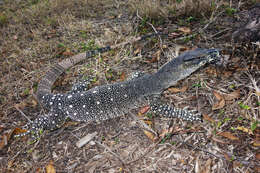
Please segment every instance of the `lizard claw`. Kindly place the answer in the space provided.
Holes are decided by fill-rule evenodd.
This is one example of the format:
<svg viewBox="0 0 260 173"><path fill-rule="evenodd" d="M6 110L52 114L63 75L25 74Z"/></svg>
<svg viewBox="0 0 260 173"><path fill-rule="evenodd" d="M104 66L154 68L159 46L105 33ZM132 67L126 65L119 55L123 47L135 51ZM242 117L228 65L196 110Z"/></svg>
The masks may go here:
<svg viewBox="0 0 260 173"><path fill-rule="evenodd" d="M36 127L35 123L27 123L26 125L21 128L28 131L26 131L26 132L18 134L13 137L18 138L28 135L31 135L31 141L28 143L33 143L37 141L38 141L38 138L39 140L41 134L43 133L43 129L40 129Z"/></svg>

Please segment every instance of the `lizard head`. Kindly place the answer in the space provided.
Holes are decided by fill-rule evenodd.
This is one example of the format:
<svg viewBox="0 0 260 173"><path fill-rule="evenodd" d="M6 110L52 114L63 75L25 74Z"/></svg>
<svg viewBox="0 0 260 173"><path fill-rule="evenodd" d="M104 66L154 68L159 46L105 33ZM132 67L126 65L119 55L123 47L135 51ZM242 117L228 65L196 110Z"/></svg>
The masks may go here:
<svg viewBox="0 0 260 173"><path fill-rule="evenodd" d="M193 68L197 69L209 63L219 63L221 59L218 49L204 49L198 48L196 49L183 54L178 57L179 60L183 66L182 68L185 70L190 68L193 69Z"/></svg>
<svg viewBox="0 0 260 173"><path fill-rule="evenodd" d="M166 88L176 84L178 81L183 79L190 75L197 70L202 67L206 65L211 63L220 64L221 58L220 54L218 49L207 49L197 48L197 49L190 51L188 51L173 59L169 62L162 66L156 74L158 78L161 82L163 88Z"/></svg>

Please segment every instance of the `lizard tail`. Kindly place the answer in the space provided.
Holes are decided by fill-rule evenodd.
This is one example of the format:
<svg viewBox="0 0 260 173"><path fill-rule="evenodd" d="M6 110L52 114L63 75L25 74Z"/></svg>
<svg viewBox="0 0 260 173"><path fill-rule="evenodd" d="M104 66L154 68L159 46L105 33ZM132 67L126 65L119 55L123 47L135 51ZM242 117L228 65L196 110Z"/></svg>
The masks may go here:
<svg viewBox="0 0 260 173"><path fill-rule="evenodd" d="M39 83L38 88L36 93L36 97L38 101L41 101L44 95L49 94L51 93L51 89L54 83L61 74L71 67L85 59L92 57L100 53L103 53L119 47L139 41L156 35L160 35L162 33L151 33L153 34L149 34L132 39L132 40L121 43L111 46L109 46L90 51L86 52L87 53L82 53L75 55L56 64L47 71L45 75Z"/></svg>
<svg viewBox="0 0 260 173"><path fill-rule="evenodd" d="M54 83L61 74L71 67L85 59L96 55L99 53L107 52L107 51L111 50L111 47L109 46L101 48L95 50L89 51L85 53L81 53L73 56L60 62L56 64L47 71L45 75L41 80L38 85L36 96L39 101L44 95L49 94L51 93L51 89Z"/></svg>

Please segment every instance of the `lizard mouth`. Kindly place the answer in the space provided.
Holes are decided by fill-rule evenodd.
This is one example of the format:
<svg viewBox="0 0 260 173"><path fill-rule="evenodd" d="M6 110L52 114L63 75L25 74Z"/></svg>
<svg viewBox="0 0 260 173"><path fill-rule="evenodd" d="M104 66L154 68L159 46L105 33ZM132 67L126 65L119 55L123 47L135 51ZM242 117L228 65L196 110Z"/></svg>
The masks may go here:
<svg viewBox="0 0 260 173"><path fill-rule="evenodd" d="M206 49L202 50L197 56L192 56L188 58L184 59L184 63L190 63L195 65L198 64L196 65L200 64L203 65L209 63L211 64L220 62L221 58L219 51L221 50L217 49L209 49L205 50Z"/></svg>

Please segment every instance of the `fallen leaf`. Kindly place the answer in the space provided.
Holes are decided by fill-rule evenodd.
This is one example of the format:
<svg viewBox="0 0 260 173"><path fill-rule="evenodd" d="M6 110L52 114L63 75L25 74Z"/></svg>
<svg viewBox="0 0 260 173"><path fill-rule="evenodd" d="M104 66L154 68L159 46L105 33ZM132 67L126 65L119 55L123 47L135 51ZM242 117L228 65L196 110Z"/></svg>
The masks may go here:
<svg viewBox="0 0 260 173"><path fill-rule="evenodd" d="M235 169L241 166L241 163L237 161L233 161L233 168Z"/></svg>
<svg viewBox="0 0 260 173"><path fill-rule="evenodd" d="M163 129L161 134L160 135L159 134L160 138L165 138L166 135L169 134L173 133L174 128L172 127L168 129Z"/></svg>
<svg viewBox="0 0 260 173"><path fill-rule="evenodd" d="M33 107L36 107L38 104L37 100L33 99L32 100L31 102Z"/></svg>
<svg viewBox="0 0 260 173"><path fill-rule="evenodd" d="M1 136L0 137L0 150L2 150L8 143L8 142L12 135L14 130L9 130Z"/></svg>
<svg viewBox="0 0 260 173"><path fill-rule="evenodd" d="M217 100L223 100L224 98L221 94L216 91L213 91L213 93L215 96Z"/></svg>
<svg viewBox="0 0 260 173"><path fill-rule="evenodd" d="M2 133L4 126L1 126L0 124L0 133Z"/></svg>
<svg viewBox="0 0 260 173"><path fill-rule="evenodd" d="M143 122L144 122L148 125L150 126L154 123L150 120L143 120Z"/></svg>
<svg viewBox="0 0 260 173"><path fill-rule="evenodd" d="M257 127L254 131L254 137L255 135L254 139L253 146L258 147L260 147L260 127Z"/></svg>
<svg viewBox="0 0 260 173"><path fill-rule="evenodd" d="M79 122L73 121L69 121L65 122L66 123L62 126L64 127L68 127L75 126L79 124Z"/></svg>
<svg viewBox="0 0 260 173"><path fill-rule="evenodd" d="M226 160L230 161L231 159L231 158L227 153L223 152L222 154L223 154Z"/></svg>
<svg viewBox="0 0 260 173"><path fill-rule="evenodd" d="M113 19L117 17L113 15L112 15L107 17L109 18L107 19Z"/></svg>
<svg viewBox="0 0 260 173"><path fill-rule="evenodd" d="M247 66L246 68L238 68L237 67L236 72L248 71L248 70Z"/></svg>
<svg viewBox="0 0 260 173"><path fill-rule="evenodd" d="M212 67L208 67L210 68L207 68L205 72L209 75L214 76L218 75L217 74L217 72L216 68Z"/></svg>
<svg viewBox="0 0 260 173"><path fill-rule="evenodd" d="M138 115L140 116L146 113L150 108L149 106L145 106L143 107L139 110Z"/></svg>
<svg viewBox="0 0 260 173"><path fill-rule="evenodd" d="M221 100L212 106L212 110L217 110L223 108L225 105L225 100L223 99Z"/></svg>
<svg viewBox="0 0 260 173"><path fill-rule="evenodd" d="M145 135L150 139L153 141L155 141L156 138L154 134L153 133L146 130L143 130Z"/></svg>
<svg viewBox="0 0 260 173"><path fill-rule="evenodd" d="M260 147L260 141L254 141L253 144L253 146L258 147Z"/></svg>
<svg viewBox="0 0 260 173"><path fill-rule="evenodd" d="M14 40L17 40L18 38L17 34L16 36L15 34L13 37Z"/></svg>
<svg viewBox="0 0 260 173"><path fill-rule="evenodd" d="M217 110L223 108L225 106L225 102L224 98L221 94L216 91L213 91L213 93L218 101L219 102L215 103L212 107L212 110Z"/></svg>
<svg viewBox="0 0 260 173"><path fill-rule="evenodd" d="M203 173L210 173L211 172L211 168L212 160L209 158L206 162L206 163L202 172Z"/></svg>
<svg viewBox="0 0 260 173"><path fill-rule="evenodd" d="M176 93L181 92L181 93L185 92L188 88L188 86L184 86L181 88L175 88L173 87L168 89L168 91L170 91L172 93Z"/></svg>
<svg viewBox="0 0 260 173"><path fill-rule="evenodd" d="M120 81L125 81L126 77L126 75L124 71L123 71L120 76Z"/></svg>
<svg viewBox="0 0 260 173"><path fill-rule="evenodd" d="M260 153L256 153L255 158L256 156L256 159L260 160Z"/></svg>
<svg viewBox="0 0 260 173"><path fill-rule="evenodd" d="M228 94L225 94L223 95L225 100L228 101L235 99L240 97L240 90L238 90L240 89L236 90Z"/></svg>
<svg viewBox="0 0 260 173"><path fill-rule="evenodd" d="M14 106L17 110L17 108L20 109L24 109L28 104L27 103L23 101L23 102L16 104Z"/></svg>
<svg viewBox="0 0 260 173"><path fill-rule="evenodd" d="M41 168L37 168L36 171L36 173L40 173L43 172Z"/></svg>
<svg viewBox="0 0 260 173"><path fill-rule="evenodd" d="M62 54L62 55L67 56L72 56L74 54L69 50L71 49L66 48L66 49Z"/></svg>
<svg viewBox="0 0 260 173"><path fill-rule="evenodd" d="M203 117L203 119L211 122L211 123L215 123L215 120L211 118L211 117L206 114L204 114Z"/></svg>
<svg viewBox="0 0 260 173"><path fill-rule="evenodd" d="M186 163L184 159L182 159L179 161L183 164L187 164Z"/></svg>
<svg viewBox="0 0 260 173"><path fill-rule="evenodd" d="M179 36L181 34L174 32L173 32L169 34L169 38L175 38Z"/></svg>
<svg viewBox="0 0 260 173"><path fill-rule="evenodd" d="M242 126L239 126L235 129L242 131L251 135L253 135L253 132L249 129Z"/></svg>
<svg viewBox="0 0 260 173"><path fill-rule="evenodd" d="M53 162L52 159L46 167L46 172L49 173L56 173L56 171L53 165Z"/></svg>
<svg viewBox="0 0 260 173"><path fill-rule="evenodd" d="M160 60L161 50L159 50L155 53L154 53L151 60L149 60L149 64L150 63L158 62Z"/></svg>
<svg viewBox="0 0 260 173"><path fill-rule="evenodd" d="M228 144L230 142L226 142L217 138L213 137L212 136L212 140L219 143L224 144Z"/></svg>
<svg viewBox="0 0 260 173"><path fill-rule="evenodd" d="M8 160L7 167L9 169L11 169L12 165L13 167L14 160L10 160L9 162Z"/></svg>
<svg viewBox="0 0 260 173"><path fill-rule="evenodd" d="M175 56L179 56L181 51L182 52L189 50L189 47L184 46L182 45L178 45L178 43L175 47Z"/></svg>
<svg viewBox="0 0 260 173"><path fill-rule="evenodd" d="M14 134L15 135L16 135L27 132L27 130L26 129L16 128L15 128L13 132Z"/></svg>
<svg viewBox="0 0 260 173"><path fill-rule="evenodd" d="M168 48L168 46L164 44L165 45L162 45L163 50L164 49Z"/></svg>
<svg viewBox="0 0 260 173"><path fill-rule="evenodd" d="M200 160L201 162L200 157L201 156L197 156L196 159L195 163L195 167L194 172L197 173L201 173L202 172L201 169L202 171L201 164Z"/></svg>
<svg viewBox="0 0 260 173"><path fill-rule="evenodd" d="M177 29L182 32L187 34L191 33L191 29L187 27L182 27Z"/></svg>
<svg viewBox="0 0 260 173"><path fill-rule="evenodd" d="M233 75L233 72L231 71L224 71L223 74L223 76L227 78Z"/></svg>
<svg viewBox="0 0 260 173"><path fill-rule="evenodd" d="M260 166L255 166L254 170L255 168L255 172L260 172Z"/></svg>
<svg viewBox="0 0 260 173"><path fill-rule="evenodd" d="M134 55L138 55L141 51L141 48L139 47L134 51Z"/></svg>
<svg viewBox="0 0 260 173"><path fill-rule="evenodd" d="M238 140L240 139L232 134L233 133L227 132L221 132L217 134L224 137L225 137L231 140Z"/></svg>

